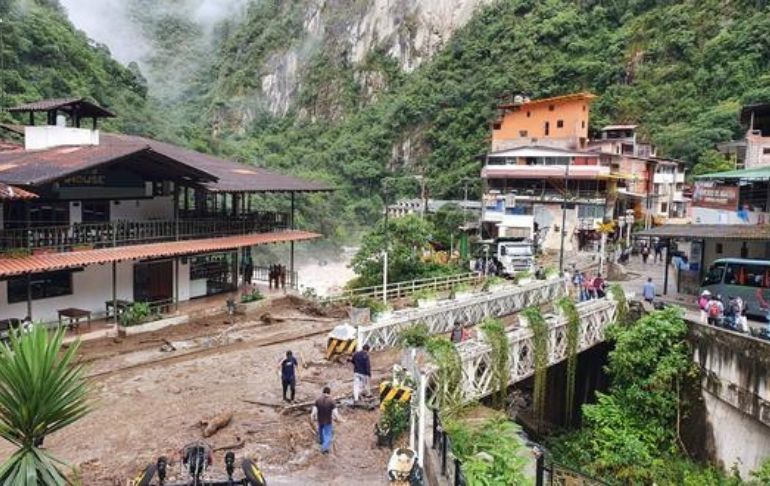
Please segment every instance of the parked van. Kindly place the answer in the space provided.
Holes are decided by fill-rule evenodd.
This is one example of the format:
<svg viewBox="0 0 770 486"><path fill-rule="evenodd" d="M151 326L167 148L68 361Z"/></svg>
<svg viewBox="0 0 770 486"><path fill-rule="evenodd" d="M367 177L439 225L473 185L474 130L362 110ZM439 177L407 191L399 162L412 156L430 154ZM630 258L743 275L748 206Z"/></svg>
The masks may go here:
<svg viewBox="0 0 770 486"><path fill-rule="evenodd" d="M718 259L710 267L703 281L701 291L708 290L714 295L720 295L725 303L730 297L740 296L746 304L748 315L768 321L770 314L770 261L734 258Z"/></svg>

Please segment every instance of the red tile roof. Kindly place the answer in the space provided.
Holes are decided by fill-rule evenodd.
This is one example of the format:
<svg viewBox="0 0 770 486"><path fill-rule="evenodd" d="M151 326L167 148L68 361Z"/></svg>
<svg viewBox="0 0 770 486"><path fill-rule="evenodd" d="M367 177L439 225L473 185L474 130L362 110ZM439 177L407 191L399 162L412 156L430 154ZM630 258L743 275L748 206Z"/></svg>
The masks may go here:
<svg viewBox="0 0 770 486"><path fill-rule="evenodd" d="M38 195L20 188L12 186L2 183L0 183L0 201L5 200L21 200L34 199L38 197Z"/></svg>
<svg viewBox="0 0 770 486"><path fill-rule="evenodd" d="M196 240L191 240L79 251L33 255L16 258L6 257L0 258L0 277L16 276L25 274L130 260L138 260L163 257L191 255L207 252L236 249L241 247L315 239L322 235L301 231L281 231L277 232Z"/></svg>

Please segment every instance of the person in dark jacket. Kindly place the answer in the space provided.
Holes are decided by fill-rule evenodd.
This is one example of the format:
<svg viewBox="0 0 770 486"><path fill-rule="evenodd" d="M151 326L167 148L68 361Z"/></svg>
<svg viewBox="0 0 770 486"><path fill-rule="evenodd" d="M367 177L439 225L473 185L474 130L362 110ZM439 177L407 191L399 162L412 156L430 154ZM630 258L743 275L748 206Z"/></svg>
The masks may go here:
<svg viewBox="0 0 770 486"><path fill-rule="evenodd" d="M370 390L371 368L369 354L370 346L366 343L361 351L354 353L351 359L353 366L354 375L353 388L353 400L357 402L362 394L368 398L370 395Z"/></svg>
<svg viewBox="0 0 770 486"><path fill-rule="evenodd" d="M327 454L331 448L333 437L333 420L341 421L334 398L332 397L330 388L328 386L323 388L323 393L315 402L311 412L311 419L317 422L318 432L318 439L321 446L321 452Z"/></svg>
<svg viewBox="0 0 770 486"><path fill-rule="evenodd" d="M283 400L289 402L294 401L295 393L297 369L299 364L296 358L293 356L292 351L287 351L286 356L280 363L279 365L281 377L283 394ZM287 391L290 392L287 398Z"/></svg>

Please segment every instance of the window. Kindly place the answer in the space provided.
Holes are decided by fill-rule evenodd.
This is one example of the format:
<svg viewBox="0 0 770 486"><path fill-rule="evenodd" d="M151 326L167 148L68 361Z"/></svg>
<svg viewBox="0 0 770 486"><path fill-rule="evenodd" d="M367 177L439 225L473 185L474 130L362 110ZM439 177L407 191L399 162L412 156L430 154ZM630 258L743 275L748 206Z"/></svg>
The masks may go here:
<svg viewBox="0 0 770 486"><path fill-rule="evenodd" d="M715 248L715 252L718 254L722 254L723 252L723 244L721 243L716 243Z"/></svg>
<svg viewBox="0 0 770 486"><path fill-rule="evenodd" d="M763 148L763 154L765 155L770 154L770 147L767 147Z"/></svg>
<svg viewBox="0 0 770 486"><path fill-rule="evenodd" d="M519 132L519 136L522 137L527 137L528 135L528 131L526 130L520 130Z"/></svg>
<svg viewBox="0 0 770 486"><path fill-rule="evenodd" d="M548 136L550 132L550 127L549 122L545 122L544 128L544 132L545 136Z"/></svg>
<svg viewBox="0 0 770 486"><path fill-rule="evenodd" d="M585 120L581 121L581 127L584 128L585 128L586 124L585 126Z"/></svg>
<svg viewBox="0 0 770 486"><path fill-rule="evenodd" d="M604 206L598 205L578 205L578 218L585 218L602 219L604 216Z"/></svg>
<svg viewBox="0 0 770 486"><path fill-rule="evenodd" d="M529 111L528 110L526 115L528 118L531 117L531 112Z"/></svg>
<svg viewBox="0 0 770 486"><path fill-rule="evenodd" d="M582 107L582 111L585 112L586 110L586 105L583 105Z"/></svg>
<svg viewBox="0 0 770 486"><path fill-rule="evenodd" d="M106 222L110 220L109 201L84 201L82 204L82 222L87 223Z"/></svg>
<svg viewBox="0 0 770 486"><path fill-rule="evenodd" d="M724 263L718 263L711 267L708 272L703 282L703 286L714 285L721 283L724 271L725 265Z"/></svg>
<svg viewBox="0 0 770 486"><path fill-rule="evenodd" d="M557 128L563 128L564 124L563 120L557 120Z"/></svg>
<svg viewBox="0 0 770 486"><path fill-rule="evenodd" d="M660 212L663 213L668 213L668 203L661 203L661 208Z"/></svg>
<svg viewBox="0 0 770 486"><path fill-rule="evenodd" d="M549 111L553 111L555 110L555 106L553 105L549 105L548 109Z"/></svg>
<svg viewBox="0 0 770 486"><path fill-rule="evenodd" d="M766 266L740 263L729 263L726 268L724 280L724 284L761 288L766 288L770 282L768 280L768 271L770 268Z"/></svg>
<svg viewBox="0 0 770 486"><path fill-rule="evenodd" d="M492 126L493 126L493 130L499 130L501 127L501 123L499 122L494 122Z"/></svg>
<svg viewBox="0 0 770 486"><path fill-rule="evenodd" d="M71 271L59 271L35 274L32 274L30 278L30 290L32 300L36 300L67 295L71 295L73 292ZM10 279L7 286L8 300L9 304L27 301L27 277Z"/></svg>

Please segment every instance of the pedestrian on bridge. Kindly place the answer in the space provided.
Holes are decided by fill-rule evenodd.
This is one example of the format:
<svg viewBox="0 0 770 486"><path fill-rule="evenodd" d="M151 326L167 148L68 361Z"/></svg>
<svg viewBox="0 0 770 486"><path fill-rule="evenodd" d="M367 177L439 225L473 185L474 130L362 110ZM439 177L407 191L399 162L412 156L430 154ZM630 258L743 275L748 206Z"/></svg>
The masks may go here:
<svg viewBox="0 0 770 486"><path fill-rule="evenodd" d="M311 412L311 419L317 423L318 439L323 454L328 454L331 448L333 439L333 420L342 421L339 415L334 398L331 395L330 387L327 386L322 389L322 394L315 402Z"/></svg>
<svg viewBox="0 0 770 486"><path fill-rule="evenodd" d="M361 350L354 353L350 360L353 364L354 371L353 392L353 398L354 402L358 401L361 395L367 398L371 396L370 391L371 369L370 358L368 353L370 349L369 345L365 344Z"/></svg>

